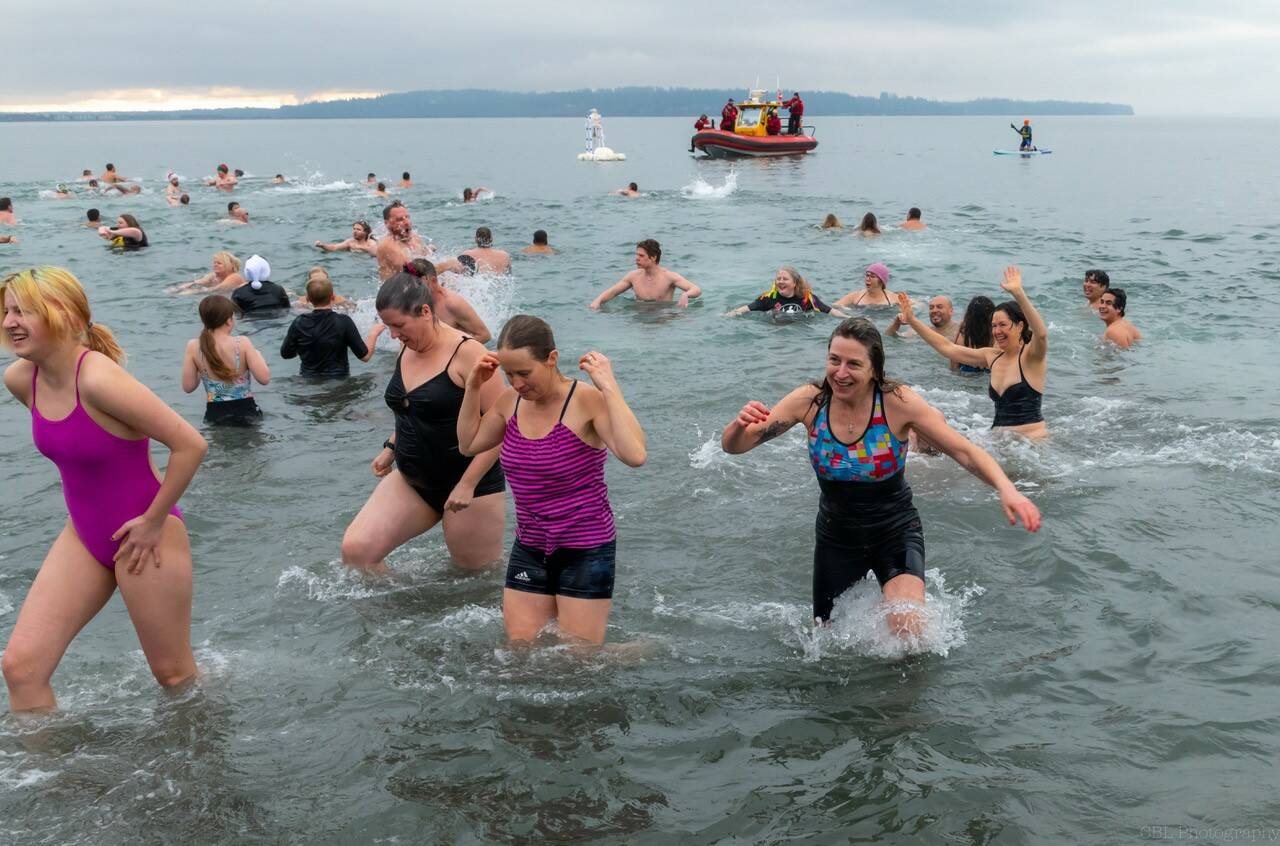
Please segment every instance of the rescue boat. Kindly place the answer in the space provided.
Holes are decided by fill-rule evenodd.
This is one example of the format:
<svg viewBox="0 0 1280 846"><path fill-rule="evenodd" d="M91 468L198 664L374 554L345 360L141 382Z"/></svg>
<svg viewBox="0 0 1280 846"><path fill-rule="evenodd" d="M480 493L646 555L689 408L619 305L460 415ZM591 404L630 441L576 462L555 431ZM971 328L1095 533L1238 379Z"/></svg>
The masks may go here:
<svg viewBox="0 0 1280 846"><path fill-rule="evenodd" d="M781 100L766 100L764 90L751 90L747 99L737 104L738 113L733 132L710 128L695 132L690 145L713 158L762 157L806 154L817 147L814 126L802 126L800 135L768 134L767 127L769 115L776 115L782 106Z"/></svg>

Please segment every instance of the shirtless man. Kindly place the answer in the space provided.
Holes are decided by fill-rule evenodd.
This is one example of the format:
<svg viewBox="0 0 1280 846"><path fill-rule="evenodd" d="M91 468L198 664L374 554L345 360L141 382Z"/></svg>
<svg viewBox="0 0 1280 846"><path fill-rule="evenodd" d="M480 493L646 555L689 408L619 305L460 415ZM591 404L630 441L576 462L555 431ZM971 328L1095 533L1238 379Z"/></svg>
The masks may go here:
<svg viewBox="0 0 1280 846"><path fill-rule="evenodd" d="M921 220L922 212L918 207L911 207L908 212L907 219L899 225L899 228L906 230L924 230L928 226Z"/></svg>
<svg viewBox="0 0 1280 846"><path fill-rule="evenodd" d="M630 182L627 187L621 188L611 192L612 194L633 198L641 196L636 182Z"/></svg>
<svg viewBox="0 0 1280 846"><path fill-rule="evenodd" d="M483 343L487 344L492 337L490 330L469 302L460 294L443 286L439 281L437 269L433 263L425 259L414 259L406 264L403 270L423 280L430 290L434 305L433 310L438 319Z"/></svg>
<svg viewBox="0 0 1280 846"><path fill-rule="evenodd" d="M372 256L376 253L377 243L372 236L371 226L363 219L352 223L352 237L338 243L326 244L319 240L314 241L314 246L326 252L343 251L359 252Z"/></svg>
<svg viewBox="0 0 1280 846"><path fill-rule="evenodd" d="M954 309L951 301L947 296L938 295L928 301L929 318L933 329L948 340L955 341L960 327L952 321ZM901 315L895 317L886 330L886 334L897 337L899 332L903 325Z"/></svg>
<svg viewBox="0 0 1280 846"><path fill-rule="evenodd" d="M1085 272L1083 284L1083 293L1091 310L1098 312L1100 298L1109 287L1109 276L1104 270L1092 269Z"/></svg>
<svg viewBox="0 0 1280 846"><path fill-rule="evenodd" d="M478 227L475 234L476 247L465 251L461 255L470 256L475 260L477 272L484 272L496 274L505 274L510 272L511 264L510 256L507 252L492 246L492 233L488 227Z"/></svg>
<svg viewBox="0 0 1280 846"><path fill-rule="evenodd" d="M104 191L115 190L122 195L135 195L141 193L141 186L122 182L115 182L107 185Z"/></svg>
<svg viewBox="0 0 1280 846"><path fill-rule="evenodd" d="M381 182L378 182L373 193L376 196L380 198L389 198L389 194L386 187L385 183Z"/></svg>
<svg viewBox="0 0 1280 846"><path fill-rule="evenodd" d="M1111 342L1121 349L1129 349L1133 343L1141 339L1141 334L1137 328L1125 318L1127 296L1123 289L1108 289L1099 297L1097 314L1107 325L1102 339Z"/></svg>
<svg viewBox="0 0 1280 846"><path fill-rule="evenodd" d="M93 175L91 169L83 169L81 176L77 181L86 182L93 179Z"/></svg>
<svg viewBox="0 0 1280 846"><path fill-rule="evenodd" d="M366 185L374 185L377 181L376 174L372 172L368 172L366 180Z"/></svg>
<svg viewBox="0 0 1280 846"><path fill-rule="evenodd" d="M241 224L247 224L249 221L249 215L247 210L243 209L239 203L233 201L228 203L228 218L231 222Z"/></svg>
<svg viewBox="0 0 1280 846"><path fill-rule="evenodd" d="M12 200L8 197L4 197L0 199L0 224L14 225L18 222L14 214Z"/></svg>
<svg viewBox="0 0 1280 846"><path fill-rule="evenodd" d="M532 244L521 249L522 254L555 254L557 251L549 245L547 231L539 229L533 233Z"/></svg>
<svg viewBox="0 0 1280 846"><path fill-rule="evenodd" d="M274 176L272 180L272 184L286 184L286 179L283 174L278 173Z"/></svg>
<svg viewBox="0 0 1280 846"><path fill-rule="evenodd" d="M433 251L413 229L408 209L400 201L395 201L384 209L383 214L389 237L383 239L377 244L375 254L378 261L379 278L384 281L402 270L405 264L413 258L428 257Z"/></svg>
<svg viewBox="0 0 1280 846"><path fill-rule="evenodd" d="M110 185L119 182L127 181L125 178L120 176L116 171L114 164L106 163L104 172L98 178L100 182Z"/></svg>
<svg viewBox="0 0 1280 846"><path fill-rule="evenodd" d="M212 186L219 190L230 191L234 189L238 181L237 177L231 174L228 166L224 163L218 165L215 178L209 180L205 180L205 184Z"/></svg>
<svg viewBox="0 0 1280 846"><path fill-rule="evenodd" d="M6 235L0 235L0 244L17 244L21 242L16 236Z"/></svg>
<svg viewBox="0 0 1280 846"><path fill-rule="evenodd" d="M398 187L404 189L410 188L414 187L409 171L402 172L402 177L398 183Z"/></svg>
<svg viewBox="0 0 1280 846"><path fill-rule="evenodd" d="M183 193L180 184L180 180L176 174L170 172L167 177L167 184L165 190L166 197L175 197Z"/></svg>
<svg viewBox="0 0 1280 846"><path fill-rule="evenodd" d="M634 289L636 301L671 302L676 288L683 292L678 302L679 308L687 307L690 299L701 296L701 288L679 274L660 266L661 248L657 240L647 239L638 243L635 252L635 264L637 269L629 272L619 282L602 292L590 303L589 308L597 311L602 304L620 295L628 289Z"/></svg>
<svg viewBox="0 0 1280 846"><path fill-rule="evenodd" d="M490 192L489 188L481 186L473 189L469 187L463 188L463 203L467 204L479 201L481 192Z"/></svg>

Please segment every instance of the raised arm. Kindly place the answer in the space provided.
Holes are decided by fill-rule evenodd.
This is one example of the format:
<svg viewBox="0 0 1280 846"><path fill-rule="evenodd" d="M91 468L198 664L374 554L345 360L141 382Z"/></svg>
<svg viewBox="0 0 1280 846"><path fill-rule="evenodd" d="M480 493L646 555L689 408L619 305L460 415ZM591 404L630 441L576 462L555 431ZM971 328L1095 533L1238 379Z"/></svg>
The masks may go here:
<svg viewBox="0 0 1280 846"><path fill-rule="evenodd" d="M735 419L727 425L722 435L722 448L726 453L735 454L744 453L783 434L797 424L803 422L819 389L811 385L804 385L790 392L771 409L759 401L749 401L740 411Z"/></svg>
<svg viewBox="0 0 1280 846"><path fill-rule="evenodd" d="M601 293L589 304L589 309L598 310L602 304L618 296L632 287L631 274L629 274L621 280Z"/></svg>
<svg viewBox="0 0 1280 846"><path fill-rule="evenodd" d="M647 440L640 423L626 402L614 376L609 359L601 353L592 350L580 358L579 368L587 374L604 399L604 410L592 418L592 425L611 452L628 466L637 467L643 465L647 457Z"/></svg>
<svg viewBox="0 0 1280 846"><path fill-rule="evenodd" d="M490 391L502 395L500 380L493 379L500 364L497 354L488 350L474 364L466 380L464 396L458 415L457 430L460 454L474 456L496 447L501 443L504 431L505 419L498 409L498 400L489 406L489 413L482 416L485 401Z"/></svg>
<svg viewBox="0 0 1280 846"><path fill-rule="evenodd" d="M938 333L930 326L915 316L909 294L900 291L897 295L901 321L906 323L935 350L948 359L976 367L987 368L990 364L989 358L990 354L987 349L976 349L959 346Z"/></svg>
<svg viewBox="0 0 1280 846"><path fill-rule="evenodd" d="M1001 287L1009 293L1023 311L1032 334L1032 339L1027 348L1028 360L1043 360L1047 354L1047 341L1048 329L1041 316L1030 301L1023 288L1021 270L1015 266L1006 267Z"/></svg>
<svg viewBox="0 0 1280 846"><path fill-rule="evenodd" d="M896 416L971 473L997 491L1003 509L1011 526L1020 521L1031 532L1038 531L1041 521L1038 509L1027 497L1019 492L992 456L951 428L946 422L941 412L931 406L910 388L902 387L893 393L890 404L901 404L905 413Z"/></svg>
<svg viewBox="0 0 1280 846"><path fill-rule="evenodd" d="M122 541L114 559L119 564L126 564L132 573L147 565L160 566L159 549L165 520L188 486L208 449L206 442L192 426L146 387L104 355L93 355L82 376L82 395L92 406L144 435L165 445L171 452L159 490L144 513L126 522L115 531L111 539Z"/></svg>

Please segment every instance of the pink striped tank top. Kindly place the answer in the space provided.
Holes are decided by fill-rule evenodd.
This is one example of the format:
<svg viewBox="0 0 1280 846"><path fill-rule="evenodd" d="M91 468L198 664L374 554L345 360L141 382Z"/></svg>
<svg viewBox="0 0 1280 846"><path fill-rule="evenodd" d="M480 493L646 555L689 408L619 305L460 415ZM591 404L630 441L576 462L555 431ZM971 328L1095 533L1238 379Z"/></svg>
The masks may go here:
<svg viewBox="0 0 1280 846"><path fill-rule="evenodd" d="M549 554L560 548L586 549L602 545L617 538L603 471L609 450L590 447L562 422L577 383L575 379L568 393L558 421L547 436L535 440L522 436L517 423L519 401L507 422L501 448L501 463L514 500L517 519L516 537L521 543Z"/></svg>

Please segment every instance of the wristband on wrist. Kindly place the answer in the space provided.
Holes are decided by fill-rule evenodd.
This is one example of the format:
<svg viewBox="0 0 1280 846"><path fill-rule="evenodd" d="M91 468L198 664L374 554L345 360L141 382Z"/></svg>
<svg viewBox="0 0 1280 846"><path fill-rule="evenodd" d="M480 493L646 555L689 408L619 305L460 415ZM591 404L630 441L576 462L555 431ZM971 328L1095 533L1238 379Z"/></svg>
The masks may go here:
<svg viewBox="0 0 1280 846"><path fill-rule="evenodd" d="M390 449L394 452L394 443L389 438L383 442L383 449Z"/></svg>

